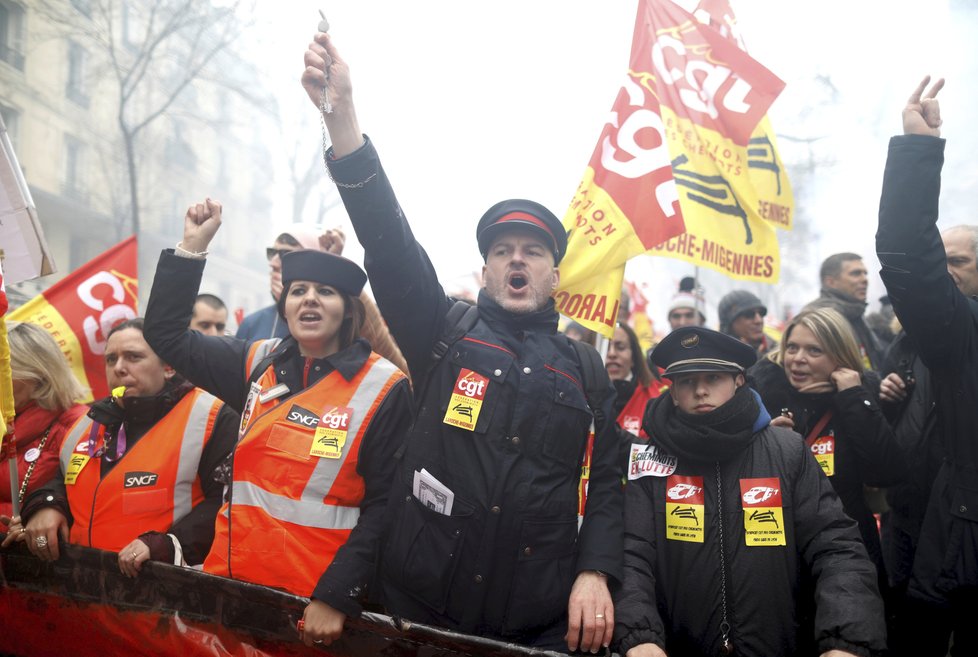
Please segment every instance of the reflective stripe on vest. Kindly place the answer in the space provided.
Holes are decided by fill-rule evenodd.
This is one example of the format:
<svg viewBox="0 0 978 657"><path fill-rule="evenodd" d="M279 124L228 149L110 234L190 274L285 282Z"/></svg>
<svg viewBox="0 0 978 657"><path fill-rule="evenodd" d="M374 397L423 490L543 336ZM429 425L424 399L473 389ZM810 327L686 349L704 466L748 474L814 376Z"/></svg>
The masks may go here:
<svg viewBox="0 0 978 657"><path fill-rule="evenodd" d="M292 499L262 490L245 481L234 480L233 498L234 506L239 504L262 507L271 517L302 526L326 529L352 529L359 515L359 507L333 507L346 509L346 512L325 514L316 507L325 507L323 501L333 485L350 451L346 450L342 458L319 458L299 500ZM368 362L365 366L370 368L360 383L347 405L355 409L369 409L394 374L399 372L394 365L383 359L377 359L372 365ZM348 436L359 436L365 420L369 419L366 412L354 413L348 429ZM255 489L239 497L239 487ZM266 507L261 500L266 500L274 504ZM339 524L329 524L331 517Z"/></svg>
<svg viewBox="0 0 978 657"><path fill-rule="evenodd" d="M272 338L274 339L261 340L254 343L250 346L246 364L246 380L251 380L256 368L281 342L281 338Z"/></svg>
<svg viewBox="0 0 978 657"><path fill-rule="evenodd" d="M210 435L220 404L215 397L195 388L188 393L123 455L122 460L102 479L101 474L101 458L91 458L78 474L74 484L66 485L68 499L75 521L72 527L72 541L115 551L145 531L165 531L190 512L195 503L203 499L197 472L202 451ZM87 417L79 420L70 431L61 451L62 478L73 454L82 454L87 458L89 453L88 438L93 421ZM157 503L142 508L130 505L135 496L144 495L143 486L135 484L126 489L127 475L140 471L158 476L145 492L169 488L170 495L161 506ZM100 427L98 437L103 438L104 428Z"/></svg>
<svg viewBox="0 0 978 657"><path fill-rule="evenodd" d="M372 352L360 370L348 381L336 370L302 391L257 404L247 430L236 447L229 499L217 515L213 545L204 562L204 571L286 590L297 595L308 596L358 522L366 485L357 470L361 442L392 387L404 378L402 371ZM321 457L310 455L315 438L315 423L308 422L333 408L351 408L345 443L338 458ZM275 370L268 366L258 382L265 390L277 384Z"/></svg>

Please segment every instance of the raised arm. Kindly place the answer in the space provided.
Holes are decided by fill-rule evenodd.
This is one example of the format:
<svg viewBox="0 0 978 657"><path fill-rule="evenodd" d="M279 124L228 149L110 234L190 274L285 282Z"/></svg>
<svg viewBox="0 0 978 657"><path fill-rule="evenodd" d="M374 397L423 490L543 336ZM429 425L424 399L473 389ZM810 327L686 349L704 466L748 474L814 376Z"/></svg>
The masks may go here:
<svg viewBox="0 0 978 657"><path fill-rule="evenodd" d="M967 346L975 331L968 300L958 289L948 273L944 246L936 225L945 142L940 136L940 109L936 96L944 83L940 79L924 93L930 78L926 77L916 88L903 111L904 135L891 138L881 195L878 231L876 237L878 257L882 265L881 276L898 316L907 332L919 346L922 360L931 368L953 368L966 365L959 356Z"/></svg>
<svg viewBox="0 0 978 657"><path fill-rule="evenodd" d="M365 251L365 266L377 304L408 364L414 384L420 387L435 341L440 337L448 302L427 255L415 239L371 142L361 132L353 103L350 70L327 34L318 33L306 52L302 84L313 103L319 108L332 144L327 156L327 165L350 217L357 236ZM324 88L328 99L329 112L322 112Z"/></svg>
<svg viewBox="0 0 978 657"><path fill-rule="evenodd" d="M203 272L206 252L221 222L221 204L208 198L204 203L189 207L184 220L183 239L175 250L166 250L161 254L145 316L144 336L151 347L163 360L191 382L221 399L233 410L240 412L246 396L246 379L244 367L248 346L246 341L230 337L205 336L188 328Z"/></svg>

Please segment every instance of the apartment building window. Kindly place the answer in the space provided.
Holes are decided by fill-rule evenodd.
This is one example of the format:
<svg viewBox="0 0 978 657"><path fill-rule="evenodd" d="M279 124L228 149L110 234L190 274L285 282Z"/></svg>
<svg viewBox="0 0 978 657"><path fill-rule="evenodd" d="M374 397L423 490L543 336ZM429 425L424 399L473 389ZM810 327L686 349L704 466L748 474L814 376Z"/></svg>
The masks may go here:
<svg viewBox="0 0 978 657"><path fill-rule="evenodd" d="M72 135L65 135L64 152L64 194L73 198L82 199L85 195L82 177L84 170L84 144Z"/></svg>
<svg viewBox="0 0 978 657"><path fill-rule="evenodd" d="M24 71L23 39L24 35L24 7L10 0L0 0L0 59L18 70Z"/></svg>
<svg viewBox="0 0 978 657"><path fill-rule="evenodd" d="M16 109L0 104L0 116L6 129L12 144L16 150L18 146L18 138L20 114Z"/></svg>
<svg viewBox="0 0 978 657"><path fill-rule="evenodd" d="M82 106L88 108L89 98L86 87L87 52L81 45L69 39L68 44L68 76L66 86L66 94L69 99Z"/></svg>

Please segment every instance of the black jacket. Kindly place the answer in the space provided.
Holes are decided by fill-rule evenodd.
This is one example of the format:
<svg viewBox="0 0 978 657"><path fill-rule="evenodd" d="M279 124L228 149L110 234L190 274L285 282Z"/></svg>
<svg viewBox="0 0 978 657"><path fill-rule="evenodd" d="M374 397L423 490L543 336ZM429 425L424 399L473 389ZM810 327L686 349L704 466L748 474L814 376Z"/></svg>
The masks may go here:
<svg viewBox="0 0 978 657"><path fill-rule="evenodd" d="M904 481L887 488L886 497L888 509L882 525L882 543L884 560L891 586L904 588L909 582L914 557L931 489L943 461L943 452L937 425L937 415L930 373L919 358L917 347L905 332L901 330L888 348L881 373L884 377L893 372L906 379L909 374L912 382L906 399L899 403L881 402L881 406L893 429L895 440L911 466Z"/></svg>
<svg viewBox="0 0 978 657"><path fill-rule="evenodd" d="M855 523L846 516L836 495L797 433L768 425L769 418L762 407L745 447L722 462L695 461L679 457L673 474L703 478L703 543L670 540L667 531L670 476L629 476L626 489L625 580L617 595L615 640L620 654L641 643L656 643L670 655L713 657L720 654L723 592L717 511L721 496L727 611L731 641L740 657L770 657L819 654L830 649L842 649L857 655L875 655L885 647L883 611L876 584L876 575L858 535ZM785 545L747 545L745 525L748 512L742 501L742 479L776 478L780 495ZM663 397L648 405L644 425L654 447L663 448L649 419L656 413L669 412L670 399ZM803 583L808 572L814 576L815 632L803 618L812 600L803 601ZM683 435L668 436L673 443L685 443Z"/></svg>
<svg viewBox="0 0 978 657"><path fill-rule="evenodd" d="M245 402L250 384L246 364L250 343L238 338L207 336L188 328L205 261L179 257L167 249L161 255L146 312L144 333L148 343L163 359L188 379L240 411ZM345 544L338 549L331 565L322 575L312 595L348 615L358 616L372 584L379 540L383 527L389 484L394 474L393 455L399 447L410 421L412 405L409 384L405 378L394 385L380 404L361 441L356 471L364 480L365 489L360 518ZM322 359L305 359L293 343L274 360L277 383L285 382L294 394L317 382L335 370L348 380L360 371L370 353L368 342L360 339L348 348ZM278 402L288 401L289 394Z"/></svg>
<svg viewBox="0 0 978 657"><path fill-rule="evenodd" d="M863 485L883 487L900 481L908 474L903 452L897 445L891 428L878 405L879 378L871 371L863 374L863 384L840 392L810 395L798 393L790 384L781 366L764 357L748 371L750 385L760 394L769 413L779 415L784 407L791 411L796 432L806 439L825 413L831 410L833 415L817 437L833 435L835 439L835 473L829 479L840 498L847 514L857 522L868 553L882 575L885 571L879 535L875 519L865 500Z"/></svg>
<svg viewBox="0 0 978 657"><path fill-rule="evenodd" d="M932 490L915 559L911 594L936 603L946 602L948 593L958 587L978 587L978 400L978 304L959 291L947 271L945 250L936 225L945 140L933 137L910 135L891 138L885 171L876 241L882 277L898 318L919 349L920 358L930 371L937 408L937 419L946 460Z"/></svg>
<svg viewBox="0 0 978 657"><path fill-rule="evenodd" d="M413 236L370 140L360 150L328 164L365 253L365 264L378 305L406 359L417 391L417 418L407 440L391 496L391 524L384 543L383 572L386 604L392 613L417 620L526 643L566 622L568 596L577 572L600 569L614 579L621 577L622 495L610 384L596 431L586 512L579 532L576 513L580 467L592 414L586 401L576 355L567 338L557 333L557 315L552 306L526 316L509 314L480 294L480 321L434 365L431 350L444 331L444 319L450 304L424 251ZM444 423L455 386L464 369L487 379L486 393L473 431ZM424 468L455 493L451 517L428 510L412 494L413 473Z"/></svg>

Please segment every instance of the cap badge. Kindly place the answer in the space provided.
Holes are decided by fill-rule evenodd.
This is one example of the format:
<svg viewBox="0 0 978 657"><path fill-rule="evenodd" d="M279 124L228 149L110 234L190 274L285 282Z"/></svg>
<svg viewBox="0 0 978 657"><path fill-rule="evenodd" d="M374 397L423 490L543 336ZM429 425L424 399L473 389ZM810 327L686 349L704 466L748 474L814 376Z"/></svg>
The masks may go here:
<svg viewBox="0 0 978 657"><path fill-rule="evenodd" d="M696 347L699 343L700 339L698 335L693 335L685 338L681 340L681 346L685 348L691 348Z"/></svg>

